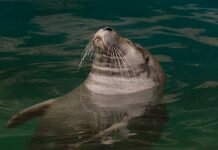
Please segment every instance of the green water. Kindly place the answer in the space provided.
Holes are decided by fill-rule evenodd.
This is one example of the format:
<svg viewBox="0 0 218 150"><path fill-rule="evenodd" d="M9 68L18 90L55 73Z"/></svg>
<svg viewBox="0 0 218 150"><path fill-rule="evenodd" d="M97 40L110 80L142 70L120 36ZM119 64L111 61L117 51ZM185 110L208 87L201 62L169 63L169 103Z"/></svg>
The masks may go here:
<svg viewBox="0 0 218 150"><path fill-rule="evenodd" d="M218 43L218 1L212 0L185 0L181 1L171 0L140 0L136 1L112 0L109 1L97 0L0 0L0 119L0 150L23 150L27 149L32 136L37 125L37 120L33 120L16 128L10 130L5 128L5 124L12 114L22 109L45 100L63 95L79 85L87 76L90 70L90 63L88 62L78 71L77 67L80 60L81 53L92 34L96 32L100 27L110 26L116 29L121 35L134 41L149 49L152 53L158 57L167 76L167 81L164 89L166 106L169 117L162 129L159 139L152 145L151 149L158 150L213 150L218 149ZM124 140L121 144L138 149L143 149L143 143L134 142L130 144ZM109 147L113 150L113 146L104 145L101 149L105 147ZM148 140L144 136L144 143ZM83 149L90 149L86 145Z"/></svg>

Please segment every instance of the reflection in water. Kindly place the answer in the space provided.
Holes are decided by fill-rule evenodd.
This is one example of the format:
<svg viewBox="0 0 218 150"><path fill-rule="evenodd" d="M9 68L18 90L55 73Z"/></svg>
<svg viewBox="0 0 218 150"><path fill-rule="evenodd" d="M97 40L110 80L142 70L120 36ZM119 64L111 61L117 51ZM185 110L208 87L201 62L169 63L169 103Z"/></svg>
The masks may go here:
<svg viewBox="0 0 218 150"><path fill-rule="evenodd" d="M134 147L149 147L158 140L162 129L167 119L167 115L164 104L160 105L162 101L162 88L157 88L139 92L131 94L107 96L105 95L95 94L87 90L85 87L82 86L60 98L49 109L46 114L42 117L31 144L31 149L37 150L40 149L71 149L87 146L95 147L113 144L115 148L117 144L121 148L126 148L124 149L132 148L122 142L134 143ZM109 149L110 147L104 147Z"/></svg>
<svg viewBox="0 0 218 150"><path fill-rule="evenodd" d="M218 81L205 81L205 82L201 84L196 87L195 88L195 89L200 88L214 88L218 87Z"/></svg>

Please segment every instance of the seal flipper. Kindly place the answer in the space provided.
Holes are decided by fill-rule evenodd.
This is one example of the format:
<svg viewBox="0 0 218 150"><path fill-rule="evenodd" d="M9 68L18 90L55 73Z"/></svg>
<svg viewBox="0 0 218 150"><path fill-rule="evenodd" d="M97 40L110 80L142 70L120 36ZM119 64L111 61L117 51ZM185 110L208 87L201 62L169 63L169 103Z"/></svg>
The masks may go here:
<svg viewBox="0 0 218 150"><path fill-rule="evenodd" d="M16 126L27 121L32 118L35 117L43 115L46 111L55 101L54 99L50 100L49 100L35 105L25 109L17 113L11 117L9 121L8 121L6 126L8 127L6 128L11 128Z"/></svg>

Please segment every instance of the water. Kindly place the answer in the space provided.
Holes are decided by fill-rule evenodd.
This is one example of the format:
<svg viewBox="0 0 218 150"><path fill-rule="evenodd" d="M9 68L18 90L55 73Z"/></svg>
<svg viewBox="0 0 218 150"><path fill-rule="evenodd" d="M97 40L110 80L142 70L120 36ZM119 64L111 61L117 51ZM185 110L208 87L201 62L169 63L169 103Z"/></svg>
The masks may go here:
<svg viewBox="0 0 218 150"><path fill-rule="evenodd" d="M37 118L15 128L9 130L5 128L5 124L12 114L22 109L45 100L64 95L80 84L87 76L90 70L90 62L85 63L79 72L77 68L80 60L80 55L91 35L98 29L105 26L111 26L117 30L121 35L134 41L149 49L160 60L161 64L164 69L167 76L167 80L164 90L164 99L167 111L168 118L157 132L158 138L151 142L149 149L158 150L175 150L179 149L196 150L218 149L217 139L218 137L218 120L217 116L218 110L218 75L218 50L217 52L218 44L218 1L197 0L177 1L171 0L165 1L159 0L135 1L113 0L109 1L91 0L49 0L45 1L41 0L0 0L0 7L0 118L0 145L1 149L13 150L16 149L23 150L27 149L38 124ZM98 141L90 146L85 144L81 149L123 149L126 147L137 149L145 149L146 145L150 142L152 135L148 130L144 131L140 131L145 134L128 139L109 145L105 145ZM133 128L140 130L141 128L133 124Z"/></svg>

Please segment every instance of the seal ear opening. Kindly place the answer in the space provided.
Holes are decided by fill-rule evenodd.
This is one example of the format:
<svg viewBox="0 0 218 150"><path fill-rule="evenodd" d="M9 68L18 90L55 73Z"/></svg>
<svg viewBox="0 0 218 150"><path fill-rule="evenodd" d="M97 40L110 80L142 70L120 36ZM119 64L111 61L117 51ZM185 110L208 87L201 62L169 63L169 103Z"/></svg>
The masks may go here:
<svg viewBox="0 0 218 150"><path fill-rule="evenodd" d="M150 59L151 58L147 55L146 57L145 55L145 60L147 64L149 63Z"/></svg>

